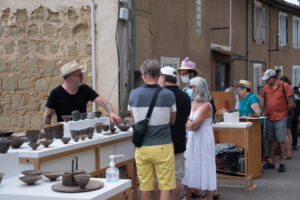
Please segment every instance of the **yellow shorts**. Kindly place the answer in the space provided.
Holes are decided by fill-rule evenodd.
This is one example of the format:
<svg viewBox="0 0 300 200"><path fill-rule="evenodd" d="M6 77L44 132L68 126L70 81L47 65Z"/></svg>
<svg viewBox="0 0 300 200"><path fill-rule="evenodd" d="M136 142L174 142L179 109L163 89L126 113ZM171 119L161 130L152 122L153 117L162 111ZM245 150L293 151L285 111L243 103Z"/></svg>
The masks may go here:
<svg viewBox="0 0 300 200"><path fill-rule="evenodd" d="M158 181L158 185L160 190L171 190L176 187L175 182L175 175L174 152L174 148L172 143L168 144L151 146L143 146L136 149L135 153L135 157L137 168L137 172L140 183L140 191L150 191L154 190L154 183L153 185L155 174L156 174Z"/></svg>

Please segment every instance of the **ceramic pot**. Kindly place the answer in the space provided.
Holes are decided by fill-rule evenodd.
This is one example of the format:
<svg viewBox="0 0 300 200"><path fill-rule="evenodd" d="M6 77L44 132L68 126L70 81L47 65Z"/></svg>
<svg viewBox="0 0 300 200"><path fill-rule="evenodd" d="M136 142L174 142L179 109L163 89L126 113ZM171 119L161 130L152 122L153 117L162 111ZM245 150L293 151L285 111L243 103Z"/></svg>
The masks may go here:
<svg viewBox="0 0 300 200"><path fill-rule="evenodd" d="M1 184L3 177L5 174L1 172L0 173L0 184Z"/></svg>
<svg viewBox="0 0 300 200"><path fill-rule="evenodd" d="M23 136L21 137L11 137L11 147L16 149L17 148L21 147L21 146L27 139L28 138Z"/></svg>
<svg viewBox="0 0 300 200"><path fill-rule="evenodd" d="M80 119L83 120L87 118L87 113L80 113Z"/></svg>
<svg viewBox="0 0 300 200"><path fill-rule="evenodd" d="M81 140L84 141L86 137L86 135L80 135Z"/></svg>
<svg viewBox="0 0 300 200"><path fill-rule="evenodd" d="M28 145L33 149L31 150L36 150L39 145L40 147L40 143L28 143Z"/></svg>
<svg viewBox="0 0 300 200"><path fill-rule="evenodd" d="M63 115L61 116L64 121L64 122L68 122L68 121L72 120L72 115Z"/></svg>
<svg viewBox="0 0 300 200"><path fill-rule="evenodd" d="M0 133L0 137L7 137L11 136L14 132L14 130L1 130Z"/></svg>
<svg viewBox="0 0 300 200"><path fill-rule="evenodd" d="M94 130L96 128L92 127L89 127L87 131L87 135L89 139L92 139L93 138Z"/></svg>
<svg viewBox="0 0 300 200"><path fill-rule="evenodd" d="M22 171L21 173L26 176L38 175L42 175L43 172L40 170L24 170L26 171Z"/></svg>
<svg viewBox="0 0 300 200"><path fill-rule="evenodd" d="M53 124L54 133L54 137L55 139L59 139L63 137L64 135L64 129L63 124L55 124L54 126Z"/></svg>
<svg viewBox="0 0 300 200"><path fill-rule="evenodd" d="M49 140L45 139L47 140L40 140L39 143L43 145L43 146L47 148L52 142L53 144L53 140Z"/></svg>
<svg viewBox="0 0 300 200"><path fill-rule="evenodd" d="M76 174L74 177L76 182L80 187L80 189L85 189L85 186L89 183L90 177L90 175L88 174L83 173L85 174Z"/></svg>
<svg viewBox="0 0 300 200"><path fill-rule="evenodd" d="M127 131L131 126L130 125L122 124L117 124L117 127L122 131Z"/></svg>
<svg viewBox="0 0 300 200"><path fill-rule="evenodd" d="M101 111L96 111L98 112L94 112L96 118L100 118L102 113Z"/></svg>
<svg viewBox="0 0 300 200"><path fill-rule="evenodd" d="M72 170L67 170L69 171L65 171L62 177L62 184L66 186L78 186L78 184L76 182L74 177L75 175L84 173L84 171L82 170L74 170L72 173Z"/></svg>
<svg viewBox="0 0 300 200"><path fill-rule="evenodd" d="M88 112L87 114L87 118L90 119L94 119L95 117L95 113L93 112Z"/></svg>
<svg viewBox="0 0 300 200"><path fill-rule="evenodd" d="M37 142L40 137L41 131L39 130L29 130L25 132L26 136L27 137L28 137L29 142L32 143L37 143Z"/></svg>
<svg viewBox="0 0 300 200"><path fill-rule="evenodd" d="M72 116L72 120L74 121L78 121L80 118L80 112L77 110L75 110L71 112Z"/></svg>
<svg viewBox="0 0 300 200"><path fill-rule="evenodd" d="M48 127L44 127L45 137L45 139L53 140L54 136L54 130L52 126L46 126Z"/></svg>
<svg viewBox="0 0 300 200"><path fill-rule="evenodd" d="M69 137L64 137L60 139L62 140L61 141L65 144L66 144L72 139Z"/></svg>
<svg viewBox="0 0 300 200"><path fill-rule="evenodd" d="M28 185L34 185L40 178L41 180L41 176L39 175L34 175L30 176L25 176L19 177L19 179Z"/></svg>
<svg viewBox="0 0 300 200"><path fill-rule="evenodd" d="M101 133L103 128L103 124L101 123L96 123L95 125L96 131L97 133Z"/></svg>
<svg viewBox="0 0 300 200"><path fill-rule="evenodd" d="M71 134L72 138L75 142L78 142L79 138L78 131L76 130L71 130Z"/></svg>
<svg viewBox="0 0 300 200"><path fill-rule="evenodd" d="M62 172L58 171L50 171L48 172L43 172L43 176L44 176L50 180L50 181L54 181L61 176L62 176Z"/></svg>
<svg viewBox="0 0 300 200"><path fill-rule="evenodd" d="M109 129L109 125L105 124L103 124L103 129L104 131L108 131Z"/></svg>
<svg viewBox="0 0 300 200"><path fill-rule="evenodd" d="M0 139L0 153L7 153L8 149L9 149L11 142L11 140L5 139Z"/></svg>

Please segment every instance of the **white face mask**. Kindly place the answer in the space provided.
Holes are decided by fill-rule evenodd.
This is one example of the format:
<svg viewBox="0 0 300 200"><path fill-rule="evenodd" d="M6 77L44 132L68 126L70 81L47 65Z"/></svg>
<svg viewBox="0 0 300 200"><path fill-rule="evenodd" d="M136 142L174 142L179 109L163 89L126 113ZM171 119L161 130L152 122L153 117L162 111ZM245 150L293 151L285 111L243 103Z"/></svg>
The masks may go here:
<svg viewBox="0 0 300 200"><path fill-rule="evenodd" d="M181 78L182 82L186 84L190 83L189 82L189 76L187 75L182 75Z"/></svg>

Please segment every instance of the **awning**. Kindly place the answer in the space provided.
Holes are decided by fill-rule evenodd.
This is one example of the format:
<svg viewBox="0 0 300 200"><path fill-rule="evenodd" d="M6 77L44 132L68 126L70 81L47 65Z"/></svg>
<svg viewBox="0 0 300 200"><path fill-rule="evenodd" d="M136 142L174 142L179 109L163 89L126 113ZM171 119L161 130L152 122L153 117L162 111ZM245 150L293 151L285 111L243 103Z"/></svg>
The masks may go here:
<svg viewBox="0 0 300 200"><path fill-rule="evenodd" d="M222 49L218 47L212 47L211 49L212 51L220 53L225 55L238 57L239 58L243 58L245 57L241 55L233 52L231 51L227 51Z"/></svg>

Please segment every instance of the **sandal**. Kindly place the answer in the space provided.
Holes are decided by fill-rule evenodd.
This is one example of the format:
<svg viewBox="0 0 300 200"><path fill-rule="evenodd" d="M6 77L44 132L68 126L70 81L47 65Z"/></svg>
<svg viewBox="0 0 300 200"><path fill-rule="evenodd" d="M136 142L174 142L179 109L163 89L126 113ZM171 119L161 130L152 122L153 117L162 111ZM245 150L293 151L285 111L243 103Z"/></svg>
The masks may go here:
<svg viewBox="0 0 300 200"><path fill-rule="evenodd" d="M292 159L292 156L290 156L286 155L285 158L286 159Z"/></svg>
<svg viewBox="0 0 300 200"><path fill-rule="evenodd" d="M217 194L213 194L213 200L218 200L220 198L220 194L219 193Z"/></svg>

